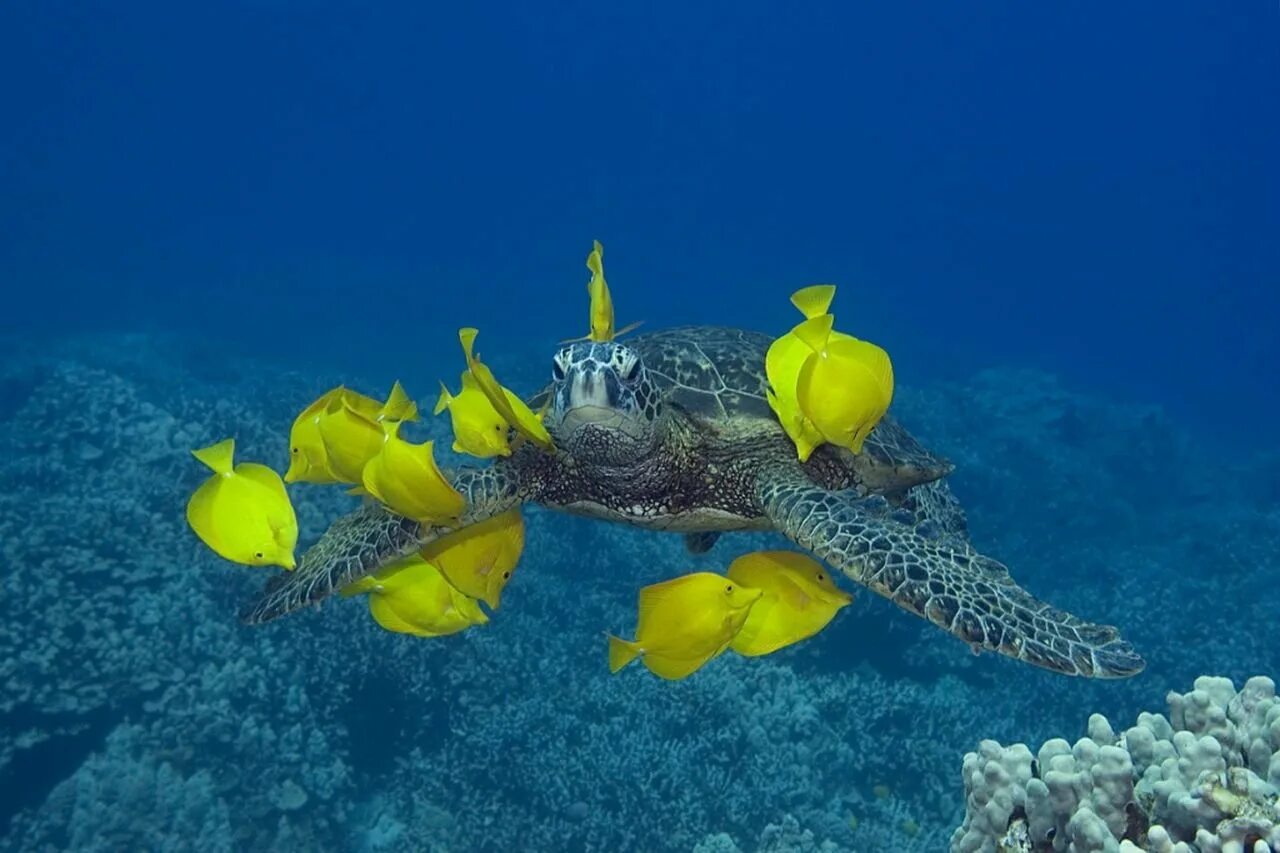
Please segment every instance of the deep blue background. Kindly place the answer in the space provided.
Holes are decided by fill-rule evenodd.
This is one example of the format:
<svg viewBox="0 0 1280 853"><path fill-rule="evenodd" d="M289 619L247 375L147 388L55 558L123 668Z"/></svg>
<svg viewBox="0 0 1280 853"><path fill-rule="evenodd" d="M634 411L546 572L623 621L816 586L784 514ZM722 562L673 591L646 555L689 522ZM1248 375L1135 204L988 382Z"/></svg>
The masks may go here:
<svg viewBox="0 0 1280 853"><path fill-rule="evenodd" d="M182 329L307 363L380 365L390 371L412 351L431 352L461 324L480 324L490 347L552 341L585 331L584 257L593 237L603 240L621 323L719 322L782 330L795 318L785 298L797 285L836 281L840 326L888 346L903 383L919 384L993 364L1043 365L1085 389L1162 404L1217 433L1260 442L1277 413L1275 323L1280 314L1280 12L1274 2L1073 4L634 3L329 5L308 3L181 4L8 2L0 14L0 277L5 293L4 327L45 330Z"/></svg>

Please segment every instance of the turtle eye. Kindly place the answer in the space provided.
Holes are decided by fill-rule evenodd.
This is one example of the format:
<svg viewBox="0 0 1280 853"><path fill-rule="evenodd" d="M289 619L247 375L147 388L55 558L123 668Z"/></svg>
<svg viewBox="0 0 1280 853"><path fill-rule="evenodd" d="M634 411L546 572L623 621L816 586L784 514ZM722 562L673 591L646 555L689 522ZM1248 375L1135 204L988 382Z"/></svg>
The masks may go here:
<svg viewBox="0 0 1280 853"><path fill-rule="evenodd" d="M555 381L562 381L565 377L565 372L559 361L553 361L553 365L552 376Z"/></svg>

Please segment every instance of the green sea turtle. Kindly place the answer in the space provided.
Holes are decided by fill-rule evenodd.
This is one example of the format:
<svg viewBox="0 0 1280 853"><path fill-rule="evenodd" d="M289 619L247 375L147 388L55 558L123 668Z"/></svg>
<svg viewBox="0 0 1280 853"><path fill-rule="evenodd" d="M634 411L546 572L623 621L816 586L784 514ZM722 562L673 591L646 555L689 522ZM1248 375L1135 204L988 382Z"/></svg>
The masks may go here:
<svg viewBox="0 0 1280 853"><path fill-rule="evenodd" d="M1114 627L1089 623L1038 600L1015 583L1002 563L978 553L968 540L964 514L942 478L953 470L949 463L925 449L890 416L881 420L858 455L827 445L802 464L766 400L765 355L771 341L767 335L725 328L687 327L634 336L626 341L569 343L554 354L551 384L532 401L534 408L547 404L545 422L557 445L553 454L526 444L486 467L456 469L450 477L469 502L463 524L475 523L523 503L684 535L690 551L705 552L724 531L775 530L864 586L968 642L974 650L989 649L1060 673L1105 678L1131 676L1145 664ZM277 576L242 619L262 623L319 601L391 560L416 549L442 532L369 505L335 522L293 572Z"/></svg>

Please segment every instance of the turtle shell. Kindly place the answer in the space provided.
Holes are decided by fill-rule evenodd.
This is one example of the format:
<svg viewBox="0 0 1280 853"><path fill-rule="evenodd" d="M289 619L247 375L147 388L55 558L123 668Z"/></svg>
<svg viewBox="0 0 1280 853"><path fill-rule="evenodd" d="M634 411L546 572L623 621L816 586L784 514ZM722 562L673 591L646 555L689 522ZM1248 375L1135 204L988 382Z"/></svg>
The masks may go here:
<svg viewBox="0 0 1280 853"><path fill-rule="evenodd" d="M762 333L724 327L688 326L638 335L622 342L638 353L649 377L660 389L663 399L703 418L720 420L745 418L778 421L766 399L765 356L773 339Z"/></svg>

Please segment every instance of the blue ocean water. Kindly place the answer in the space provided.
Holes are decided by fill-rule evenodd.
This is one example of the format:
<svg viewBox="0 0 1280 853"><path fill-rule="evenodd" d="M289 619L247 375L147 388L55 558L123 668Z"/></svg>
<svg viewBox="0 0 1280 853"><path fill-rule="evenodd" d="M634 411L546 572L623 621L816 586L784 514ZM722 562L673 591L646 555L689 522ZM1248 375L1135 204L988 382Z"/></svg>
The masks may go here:
<svg viewBox="0 0 1280 853"><path fill-rule="evenodd" d="M964 809L960 759L981 740L1075 739L1094 710L1128 723L1201 674L1276 676L1280 517L1276 319L1280 309L1280 10L1273 4L555 4L90 4L13 2L0 9L0 354L0 553L0 844L10 849L709 850L943 850ZM558 341L586 333L585 255L601 239L620 325L719 324L781 334L797 319L787 296L808 283L835 282L837 324L888 349L898 382L893 412L921 440L958 465L949 482L966 507L973 543L1051 603L1120 628L1149 661L1144 674L1121 682L1074 680L982 654L866 592L819 636L765 659L722 658L673 685L638 668L609 676L601 631L630 632L638 587L786 541L771 534L730 534L705 556L689 556L678 538L531 509L525 560L489 626L430 641L380 631L359 601L340 601L257 628L236 621L269 572L219 561L186 528L182 506L203 475L186 451L235 434L240 457L285 467L288 428L299 408L339 381L379 395L398 377L425 404L463 368L455 330L478 325L483 355L507 384L528 395L545 383ZM305 548L356 502L334 487L291 486Z"/></svg>

